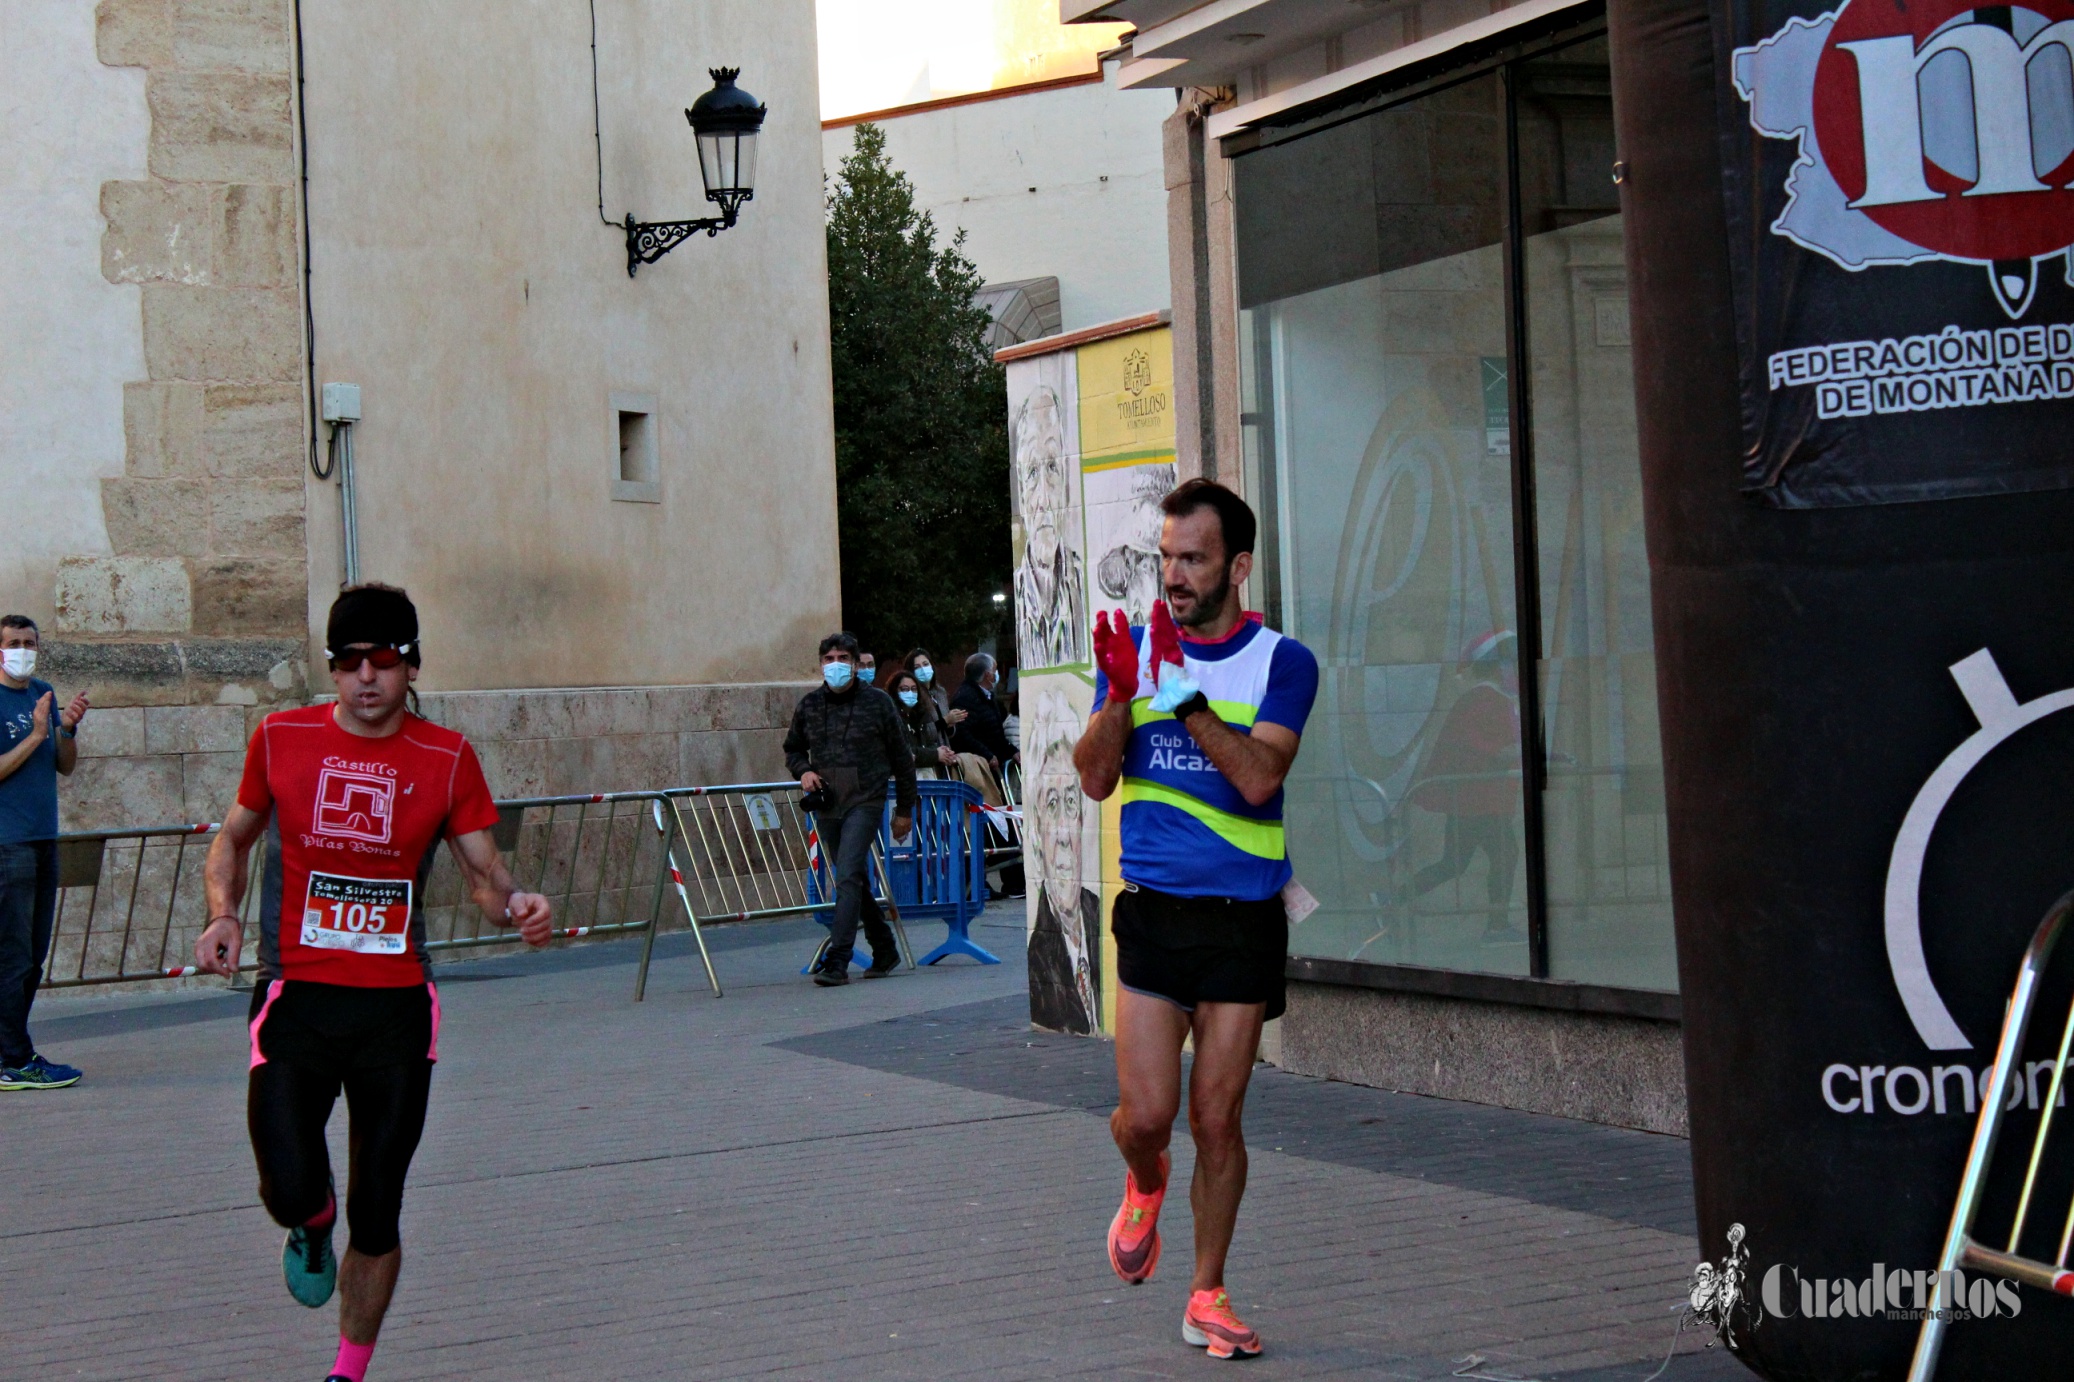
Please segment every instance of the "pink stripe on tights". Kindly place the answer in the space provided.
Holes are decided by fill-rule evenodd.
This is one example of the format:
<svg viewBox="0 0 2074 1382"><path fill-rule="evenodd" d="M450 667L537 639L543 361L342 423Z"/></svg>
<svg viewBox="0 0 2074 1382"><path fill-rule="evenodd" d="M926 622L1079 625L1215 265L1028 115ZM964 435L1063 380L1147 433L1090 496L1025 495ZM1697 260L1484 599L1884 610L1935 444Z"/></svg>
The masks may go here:
<svg viewBox="0 0 2074 1382"><path fill-rule="evenodd" d="M270 982L267 995L259 1013L249 1025L251 1051L248 1069L255 1069L267 1062L261 1050L260 1039L261 1030L272 1007L282 993L283 981L278 979Z"/></svg>

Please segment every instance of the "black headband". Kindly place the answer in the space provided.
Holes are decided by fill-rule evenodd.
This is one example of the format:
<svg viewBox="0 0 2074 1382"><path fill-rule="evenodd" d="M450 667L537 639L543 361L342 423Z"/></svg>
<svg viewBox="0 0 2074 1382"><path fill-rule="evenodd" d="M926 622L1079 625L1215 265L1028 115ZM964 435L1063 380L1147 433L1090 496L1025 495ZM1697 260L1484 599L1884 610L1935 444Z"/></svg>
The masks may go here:
<svg viewBox="0 0 2074 1382"><path fill-rule="evenodd" d="M365 588L343 592L330 609L326 633L327 657L333 657L340 650L354 644L397 646L411 666L420 666L417 613L408 596L401 591Z"/></svg>

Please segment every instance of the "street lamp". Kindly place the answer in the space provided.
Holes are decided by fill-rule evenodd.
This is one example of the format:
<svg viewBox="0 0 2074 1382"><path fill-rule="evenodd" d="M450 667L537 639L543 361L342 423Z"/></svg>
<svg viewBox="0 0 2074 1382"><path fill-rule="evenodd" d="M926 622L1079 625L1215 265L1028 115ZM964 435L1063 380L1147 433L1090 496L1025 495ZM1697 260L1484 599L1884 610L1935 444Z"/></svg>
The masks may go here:
<svg viewBox="0 0 2074 1382"><path fill-rule="evenodd" d="M765 106L735 84L739 68L709 69L715 85L685 112L696 139L701 174L707 200L720 206L720 216L662 223L641 223L630 212L625 221L629 277L634 276L640 264L654 263L685 240L702 231L710 237L735 225L740 205L753 198L757 136L767 112Z"/></svg>

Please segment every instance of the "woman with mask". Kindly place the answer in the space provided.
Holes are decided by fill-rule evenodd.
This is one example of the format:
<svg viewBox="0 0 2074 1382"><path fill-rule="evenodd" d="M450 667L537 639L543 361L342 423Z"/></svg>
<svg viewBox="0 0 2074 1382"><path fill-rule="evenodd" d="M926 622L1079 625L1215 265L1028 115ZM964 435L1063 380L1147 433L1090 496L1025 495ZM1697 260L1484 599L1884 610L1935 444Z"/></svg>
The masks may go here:
<svg viewBox="0 0 2074 1382"><path fill-rule="evenodd" d="M934 716L938 722L944 741L948 742L951 730L966 718L967 711L950 709L948 692L936 680L931 656L924 649L916 648L904 660L905 667L919 682L924 699L934 706Z"/></svg>
<svg viewBox="0 0 2074 1382"><path fill-rule="evenodd" d="M917 775L935 778L956 765L956 753L948 747L944 730L918 678L908 670L895 671L887 688L894 698L907 744L913 755Z"/></svg>

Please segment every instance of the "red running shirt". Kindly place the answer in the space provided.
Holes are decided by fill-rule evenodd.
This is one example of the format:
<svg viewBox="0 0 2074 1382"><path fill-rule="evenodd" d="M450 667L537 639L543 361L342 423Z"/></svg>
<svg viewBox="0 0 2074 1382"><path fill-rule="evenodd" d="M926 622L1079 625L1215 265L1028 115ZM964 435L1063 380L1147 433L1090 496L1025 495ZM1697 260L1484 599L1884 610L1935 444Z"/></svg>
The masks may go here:
<svg viewBox="0 0 2074 1382"><path fill-rule="evenodd" d="M271 820L261 899L261 979L291 979L367 988L421 985L430 979L421 898L441 841L492 827L499 816L474 750L462 735L408 713L398 734L367 739L338 728L329 704L269 714L251 738L237 802Z"/></svg>

